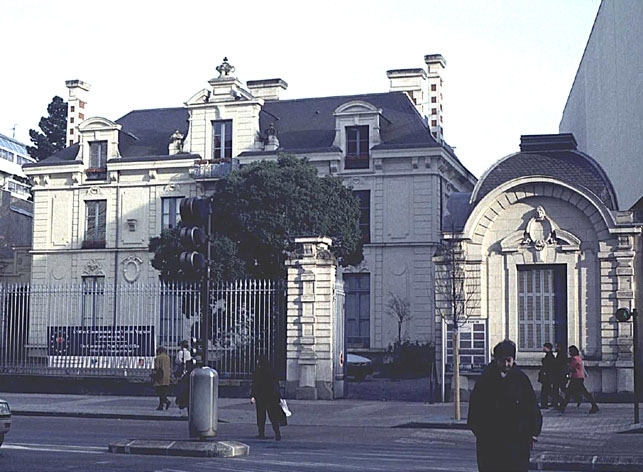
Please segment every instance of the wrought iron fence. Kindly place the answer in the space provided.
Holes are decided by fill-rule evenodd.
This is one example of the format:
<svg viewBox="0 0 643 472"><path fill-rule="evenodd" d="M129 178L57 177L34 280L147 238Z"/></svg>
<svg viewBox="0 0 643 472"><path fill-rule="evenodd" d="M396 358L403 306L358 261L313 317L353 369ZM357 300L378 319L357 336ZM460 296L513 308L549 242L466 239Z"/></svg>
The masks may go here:
<svg viewBox="0 0 643 472"><path fill-rule="evenodd" d="M157 345L166 346L171 358L175 357L180 341L202 337L198 326L201 319L201 288L199 283L105 284L99 279L87 279L83 284L67 285L32 285L0 284L0 372L20 374L101 376L133 376L148 377ZM281 377L285 377L285 284L281 281L259 280L242 280L231 283L210 286L210 313L212 330L208 344L210 363L222 378L242 379L251 376L257 354L262 353L269 355Z"/></svg>

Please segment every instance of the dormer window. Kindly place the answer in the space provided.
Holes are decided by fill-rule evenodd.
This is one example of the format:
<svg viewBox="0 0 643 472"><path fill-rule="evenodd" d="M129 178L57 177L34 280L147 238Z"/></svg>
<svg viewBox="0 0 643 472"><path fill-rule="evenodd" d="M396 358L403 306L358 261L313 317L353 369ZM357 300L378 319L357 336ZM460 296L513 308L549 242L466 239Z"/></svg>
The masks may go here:
<svg viewBox="0 0 643 472"><path fill-rule="evenodd" d="M232 158L232 120L220 120L212 122L213 128L213 146L212 157L213 159L228 158Z"/></svg>
<svg viewBox="0 0 643 472"><path fill-rule="evenodd" d="M344 155L344 170L355 170L370 169L371 150L382 142L380 134L380 119L383 111L367 102L358 100L346 102L335 109L334 113L336 134L333 144L342 150Z"/></svg>
<svg viewBox="0 0 643 472"><path fill-rule="evenodd" d="M345 167L348 169L361 169L369 167L369 126L346 126L346 162Z"/></svg>
<svg viewBox="0 0 643 472"><path fill-rule="evenodd" d="M107 176L106 170L107 150L107 141L94 141L89 143L90 151L89 164L86 170L86 178L89 180L105 180Z"/></svg>
<svg viewBox="0 0 643 472"><path fill-rule="evenodd" d="M94 141L89 143L90 145L90 152L89 167L95 169L101 169L106 167L107 153L107 141Z"/></svg>

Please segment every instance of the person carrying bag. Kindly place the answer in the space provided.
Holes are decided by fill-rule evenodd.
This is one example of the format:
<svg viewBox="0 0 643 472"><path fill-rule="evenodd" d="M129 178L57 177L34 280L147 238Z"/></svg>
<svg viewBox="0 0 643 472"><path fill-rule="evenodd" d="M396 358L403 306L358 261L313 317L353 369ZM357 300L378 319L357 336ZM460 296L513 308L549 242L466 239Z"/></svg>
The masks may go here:
<svg viewBox="0 0 643 472"><path fill-rule="evenodd" d="M287 421L286 414L282 408L279 384L276 375L270 366L266 355L260 355L257 360L257 367L253 375L250 402L256 406L257 423L258 431L258 438L265 439L265 433L266 413L270 420L272 428L275 434L275 440L280 442L281 438L280 426L287 426Z"/></svg>

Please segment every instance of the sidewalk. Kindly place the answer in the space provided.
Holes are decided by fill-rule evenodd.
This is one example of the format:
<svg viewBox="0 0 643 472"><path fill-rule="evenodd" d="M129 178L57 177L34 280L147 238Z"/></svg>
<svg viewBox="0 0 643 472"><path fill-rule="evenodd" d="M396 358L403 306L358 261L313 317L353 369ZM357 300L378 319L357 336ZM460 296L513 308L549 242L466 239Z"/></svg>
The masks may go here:
<svg viewBox="0 0 643 472"><path fill-rule="evenodd" d="M544 420L543 431L532 457L532 468L542 470L643 471L643 425L633 425L633 406L629 404L600 404L601 411L593 416L587 413L588 407L585 403L578 409L571 405L563 415L554 410L543 410ZM467 403L462 404L461 421L454 420L454 404L437 403L353 400L321 401L287 400L294 414L289 420L290 425L367 426L409 428L466 428ZM1 397L9 402L14 416L37 415L187 421L179 416L178 410L174 405L169 411L156 411L156 397L95 396L79 395L0 393ZM223 423L255 424L255 409L246 398L220 398L218 402L218 420Z"/></svg>

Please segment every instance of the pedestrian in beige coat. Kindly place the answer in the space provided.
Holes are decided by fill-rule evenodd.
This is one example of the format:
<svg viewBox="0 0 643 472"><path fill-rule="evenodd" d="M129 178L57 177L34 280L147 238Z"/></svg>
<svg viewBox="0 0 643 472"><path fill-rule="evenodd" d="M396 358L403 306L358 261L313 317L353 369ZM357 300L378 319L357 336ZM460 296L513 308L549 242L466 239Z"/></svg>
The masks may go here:
<svg viewBox="0 0 643 472"><path fill-rule="evenodd" d="M171 362L165 347L159 346L156 351L156 355L154 359L153 370L153 385L156 393L159 399L157 410L169 409L170 402L167 397L170 383Z"/></svg>

